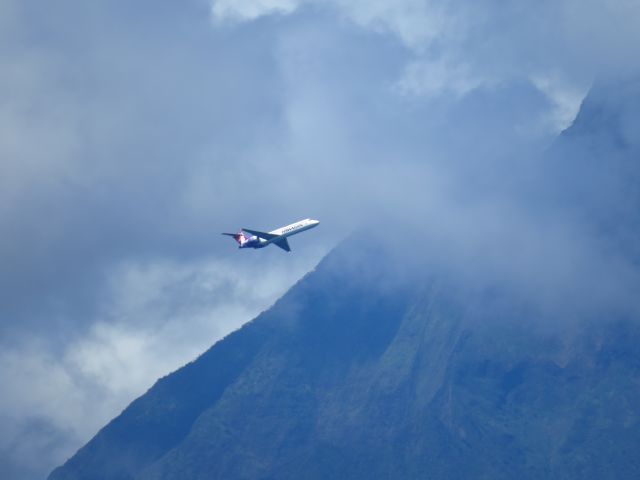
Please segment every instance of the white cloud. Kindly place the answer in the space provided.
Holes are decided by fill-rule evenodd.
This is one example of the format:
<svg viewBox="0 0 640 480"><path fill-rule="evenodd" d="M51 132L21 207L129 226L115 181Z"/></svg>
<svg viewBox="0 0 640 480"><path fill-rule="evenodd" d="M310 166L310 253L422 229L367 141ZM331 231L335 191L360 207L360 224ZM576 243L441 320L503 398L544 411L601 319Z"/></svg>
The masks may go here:
<svg viewBox="0 0 640 480"><path fill-rule="evenodd" d="M531 76L531 81L536 88L546 95L554 107L549 114L548 118L551 125L554 130L559 132L569 127L576 116L582 101L585 97L591 84L585 80L582 85L577 82L569 82L560 75L550 73Z"/></svg>
<svg viewBox="0 0 640 480"><path fill-rule="evenodd" d="M490 83L473 75L468 65L462 63L454 64L447 63L445 59L416 61L407 65L403 74L397 84L398 91L404 94L432 97L447 93L460 97L481 86Z"/></svg>
<svg viewBox="0 0 640 480"><path fill-rule="evenodd" d="M313 266L321 252L315 254L292 262L288 268L271 267L256 275L249 263L211 259L189 263L163 260L124 262L113 268L98 316L87 333L68 342L60 354L45 337L32 337L26 342L4 345L0 353L0 382L6 386L0 399L0 408L5 434L0 436L0 453L10 451L17 464L41 466L40 475L60 463L135 398L143 393L159 378L193 360L219 339L234 330L272 304L288 287ZM23 435L30 421L43 422L55 431L65 432L54 449L48 442L25 443L14 440ZM36 438L53 438L51 433Z"/></svg>
<svg viewBox="0 0 640 480"><path fill-rule="evenodd" d="M364 29L391 35L399 40L415 57L405 68L397 83L399 92L430 97L452 94L460 97L481 86L492 86L499 82L530 81L548 97L553 107L548 123L557 131L566 127L573 118L595 73L603 69L627 69L636 64L634 46L640 43L640 4L632 0L604 0L544 2L528 4L506 4L492 0L471 1L393 0L285 0L272 2L251 0L229 2L214 0L212 8L216 17L248 21L274 13L291 14L305 6L331 11Z"/></svg>
<svg viewBox="0 0 640 480"><path fill-rule="evenodd" d="M211 7L211 11L215 20L220 21L248 21L253 20L262 16L274 14L287 14L292 13L297 7L299 3L295 0L244 0L240 1L232 0L214 0Z"/></svg>
<svg viewBox="0 0 640 480"><path fill-rule="evenodd" d="M305 6L315 7L332 10L360 27L383 33L390 33L396 36L406 45L417 50L422 50L435 40L455 36L460 29L463 18L459 15L452 15L453 6L448 2L425 0L297 0L212 0L211 9L214 19L221 21L251 21L263 16L278 14L291 14Z"/></svg>
<svg viewBox="0 0 640 480"><path fill-rule="evenodd" d="M140 262L136 261L126 262L113 269L110 282L110 291L102 307L103 319L93 325L88 334L69 345L64 356L64 364L78 375L107 392L109 398L117 398L123 408L133 398L140 395L158 378L194 359L218 340L267 308L292 284L313 266L314 257L300 260L287 268L270 268L256 277L249 264L212 259L188 263L162 260Z"/></svg>
<svg viewBox="0 0 640 480"><path fill-rule="evenodd" d="M357 0L353 1L345 0L333 0L334 6L346 16L360 26L382 32L388 32L398 37L404 44L413 49L420 51L426 49L434 42L452 38L458 35L463 19L462 15L453 15L450 2L427 0L402 0L398 1L382 0Z"/></svg>

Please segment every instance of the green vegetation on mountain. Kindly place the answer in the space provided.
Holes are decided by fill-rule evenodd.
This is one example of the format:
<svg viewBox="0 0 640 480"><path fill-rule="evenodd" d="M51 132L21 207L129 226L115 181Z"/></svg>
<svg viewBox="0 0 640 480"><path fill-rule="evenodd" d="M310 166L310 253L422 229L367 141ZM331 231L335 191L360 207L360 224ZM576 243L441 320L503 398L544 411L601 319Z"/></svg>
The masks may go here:
<svg viewBox="0 0 640 480"><path fill-rule="evenodd" d="M64 465L53 472L49 480L342 479L394 479L398 478L453 479L640 479L640 319L616 309L563 308L550 312L516 293L509 284L468 285L451 275L429 271L391 253L389 245L373 241L340 245L270 309L217 344L192 363L157 382ZM558 142L573 142L581 135L580 124L598 130L597 119L590 121L581 115L575 131L565 133ZM615 245L634 246L635 224L627 222L622 239ZM617 146L619 159L638 151L635 145ZM609 118L595 100L586 105L604 119ZM617 224L626 222L628 209L622 209ZM551 153L569 155L561 144Z"/></svg>

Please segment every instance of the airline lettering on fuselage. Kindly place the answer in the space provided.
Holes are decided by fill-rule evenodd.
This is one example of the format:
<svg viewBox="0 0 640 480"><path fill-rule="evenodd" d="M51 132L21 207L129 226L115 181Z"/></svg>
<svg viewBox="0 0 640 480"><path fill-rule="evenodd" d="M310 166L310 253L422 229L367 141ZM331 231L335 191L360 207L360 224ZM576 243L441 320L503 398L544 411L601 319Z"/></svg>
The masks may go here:
<svg viewBox="0 0 640 480"><path fill-rule="evenodd" d="M302 224L299 224L292 227L290 227L284 230L283 230L282 234L287 233L296 229L302 226Z"/></svg>

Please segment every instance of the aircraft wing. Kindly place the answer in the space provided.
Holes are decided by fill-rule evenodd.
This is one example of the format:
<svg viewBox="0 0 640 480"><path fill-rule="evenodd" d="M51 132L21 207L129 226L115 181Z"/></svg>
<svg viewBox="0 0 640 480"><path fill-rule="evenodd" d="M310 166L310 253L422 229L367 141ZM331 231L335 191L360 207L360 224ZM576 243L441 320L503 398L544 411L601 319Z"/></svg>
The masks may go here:
<svg viewBox="0 0 640 480"><path fill-rule="evenodd" d="M266 240L270 240L279 237L280 235L271 234L271 233L254 230L247 229L242 227L242 231L244 231L252 235L253 235L257 236Z"/></svg>
<svg viewBox="0 0 640 480"><path fill-rule="evenodd" d="M274 244L288 252L292 251L291 250L286 237L282 238L282 239L274 241L273 244Z"/></svg>

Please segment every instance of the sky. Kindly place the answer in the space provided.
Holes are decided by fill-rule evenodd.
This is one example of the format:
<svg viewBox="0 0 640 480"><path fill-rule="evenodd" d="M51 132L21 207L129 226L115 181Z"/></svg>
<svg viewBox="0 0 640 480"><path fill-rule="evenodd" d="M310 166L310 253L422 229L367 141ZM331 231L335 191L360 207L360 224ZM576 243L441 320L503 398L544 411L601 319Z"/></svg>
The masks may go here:
<svg viewBox="0 0 640 480"><path fill-rule="evenodd" d="M635 271L600 245L579 222L565 222L515 199L525 173L574 119L587 92L599 77L629 75L640 67L635 46L640 44L640 4L632 0L545 0L537 2L400 0L197 0L166 2L0 0L0 351L0 422L0 475L4 478L43 478L160 377L176 369L269 306L350 232L394 228L394 238L413 255L431 249L470 277L498 271L549 297L567 296L557 285L578 285L570 294L581 298L596 288L584 279L597 270L626 285L636 280ZM291 255L275 248L243 252L219 232L248 228L268 230L308 217L320 219L322 225L291 240ZM614 282L610 292L599 292L605 304L633 294ZM638 124L626 122L634 139ZM613 180L603 196L617 188Z"/></svg>

